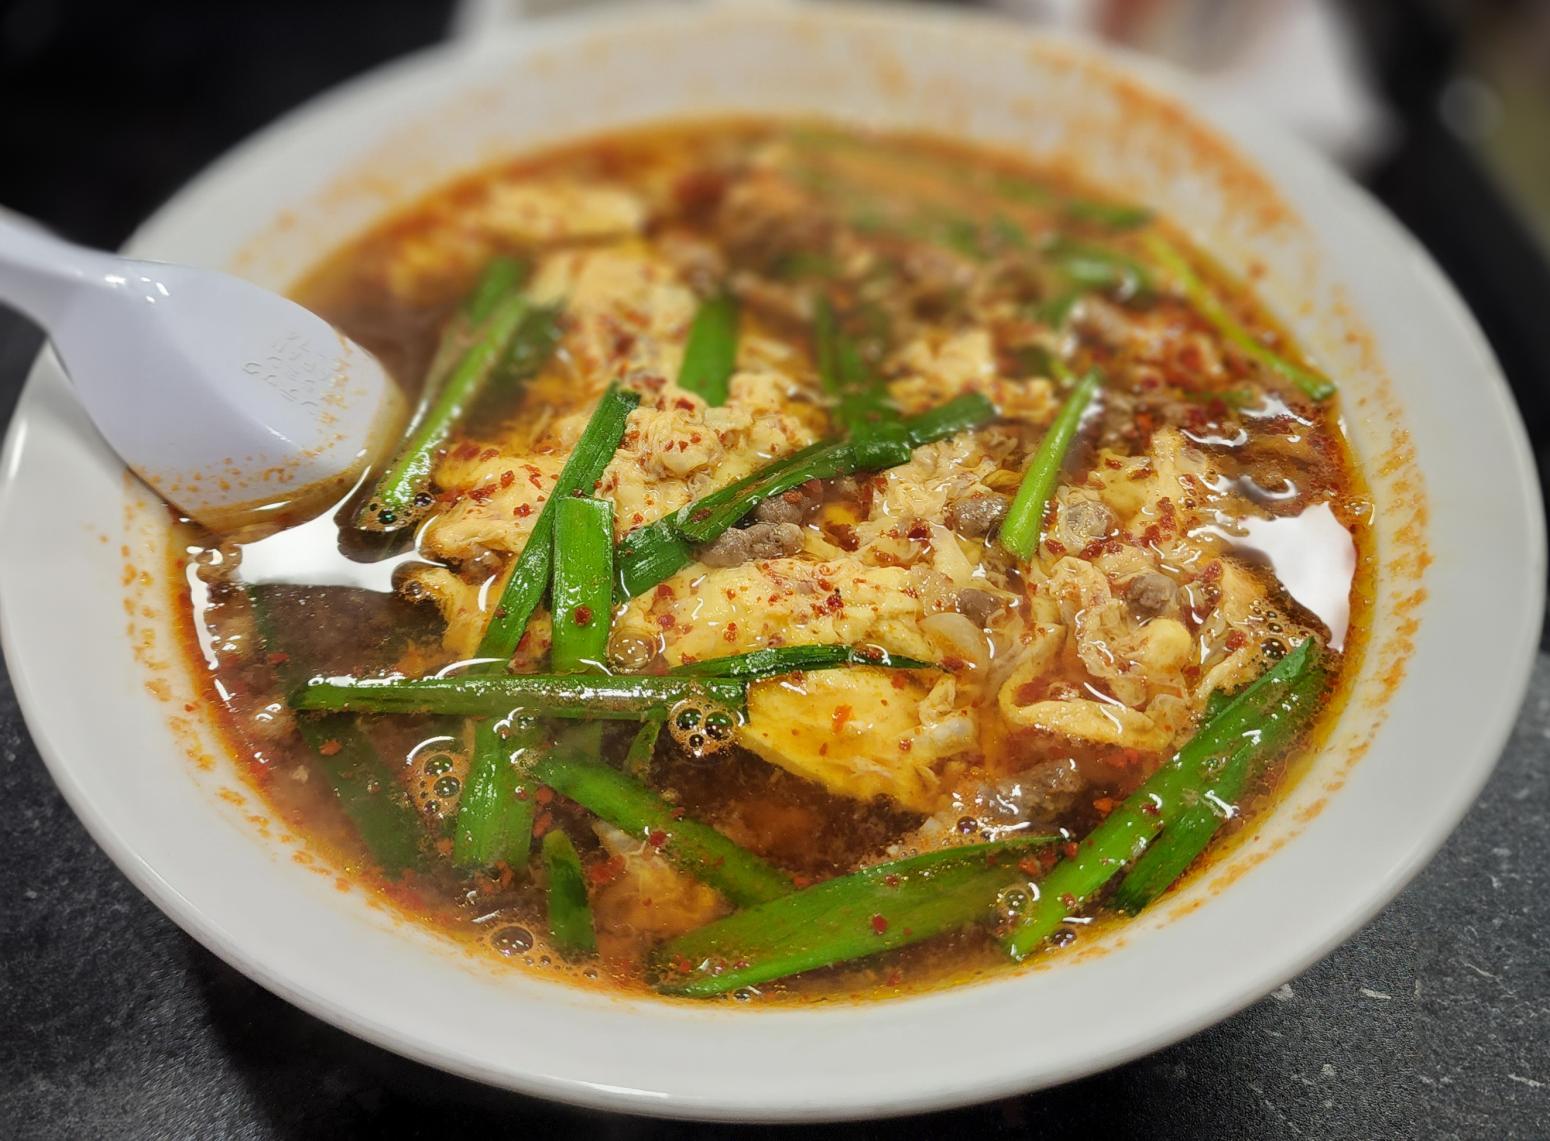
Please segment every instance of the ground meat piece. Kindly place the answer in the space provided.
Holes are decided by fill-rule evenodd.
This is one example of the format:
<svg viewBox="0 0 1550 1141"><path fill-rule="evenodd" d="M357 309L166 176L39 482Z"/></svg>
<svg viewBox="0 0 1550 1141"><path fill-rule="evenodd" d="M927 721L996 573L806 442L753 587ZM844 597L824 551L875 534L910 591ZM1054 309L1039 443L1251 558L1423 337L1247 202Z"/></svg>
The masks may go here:
<svg viewBox="0 0 1550 1141"><path fill-rule="evenodd" d="M816 480L811 480L799 487L767 500L754 509L753 516L756 522L796 524L801 523L821 503L823 492L821 483Z"/></svg>
<svg viewBox="0 0 1550 1141"><path fill-rule="evenodd" d="M1142 620L1155 617L1173 608L1177 601L1178 587L1168 576L1154 572L1145 572L1128 581L1125 591L1126 600L1133 615Z"/></svg>
<svg viewBox="0 0 1550 1141"><path fill-rule="evenodd" d="M1104 504L1096 500L1083 499L1068 503L1061 512L1058 524L1061 540L1069 549L1079 550L1091 543L1107 536L1114 523L1113 514Z"/></svg>
<svg viewBox="0 0 1550 1141"><path fill-rule="evenodd" d="M1009 501L1007 497L993 493L982 493L957 501L948 508L946 518L948 526L962 536L974 538L988 536L999 528L1008 511Z"/></svg>
<svg viewBox="0 0 1550 1141"><path fill-rule="evenodd" d="M782 557L794 554L803 547L803 533L801 528L791 523L758 522L746 528L732 528L712 542L700 548L698 552L699 560L709 566L718 567L736 566L749 561Z"/></svg>
<svg viewBox="0 0 1550 1141"><path fill-rule="evenodd" d="M1003 608L1002 600L990 592L970 587L958 590L955 599L955 609L982 628L989 624L991 618Z"/></svg>
<svg viewBox="0 0 1550 1141"><path fill-rule="evenodd" d="M1021 793L1024 819L1031 821L1054 819L1069 810L1076 798L1086 784L1075 763L1068 759L1042 761L1017 778Z"/></svg>
<svg viewBox="0 0 1550 1141"><path fill-rule="evenodd" d="M734 184L721 202L717 220L719 230L735 261L757 267L770 267L780 257L794 250L820 250L826 248L832 228L832 221L803 190L773 173L756 173Z"/></svg>

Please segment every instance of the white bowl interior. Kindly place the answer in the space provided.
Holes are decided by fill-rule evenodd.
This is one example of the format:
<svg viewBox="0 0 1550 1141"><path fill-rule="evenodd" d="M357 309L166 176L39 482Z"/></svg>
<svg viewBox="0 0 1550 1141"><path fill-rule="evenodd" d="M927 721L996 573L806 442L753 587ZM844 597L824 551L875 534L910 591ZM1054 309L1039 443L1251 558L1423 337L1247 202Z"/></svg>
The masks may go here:
<svg viewBox="0 0 1550 1141"><path fill-rule="evenodd" d="M1270 304L1342 385L1347 424L1377 500L1379 583L1368 650L1349 705L1311 772L1228 860L1093 952L963 989L874 1005L762 1011L613 999L470 958L350 890L267 815L196 713L162 579L166 526L85 421L51 357L40 358L0 463L0 610L7 657L35 739L71 804L126 873L195 937L279 994L371 1040L460 1073L547 1096L646 1113L791 1119L905 1112L1045 1085L1154 1049L1240 1007L1308 964L1378 909L1441 843L1488 774L1520 699L1543 605L1544 547L1537 487L1511 399L1477 329L1425 256L1362 195L1280 133L1232 110L1197 107L1168 75L962 14L781 4L633 7L524 30L477 48L435 51L356 82L258 136L180 194L136 236L136 254L225 267L275 287L286 287L330 248L455 174L550 141L651 120L740 112L814 115L964 136L1077 168L1096 184L1161 209L1239 273L1255 272ZM953 1040L949 1057L923 1046Z"/></svg>

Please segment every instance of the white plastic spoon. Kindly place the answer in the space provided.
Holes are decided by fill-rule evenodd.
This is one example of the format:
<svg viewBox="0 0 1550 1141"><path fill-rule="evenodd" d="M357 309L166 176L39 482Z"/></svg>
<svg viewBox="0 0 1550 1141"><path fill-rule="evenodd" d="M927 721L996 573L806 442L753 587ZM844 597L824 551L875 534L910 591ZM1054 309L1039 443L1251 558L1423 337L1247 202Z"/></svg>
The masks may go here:
<svg viewBox="0 0 1550 1141"><path fill-rule="evenodd" d="M28 225L0 217L0 300L36 320L45 329L87 411L106 440L133 471L187 515L220 531L263 520L268 512L294 515L337 498L370 458L374 444L390 438L404 407L398 388L372 356L301 305L223 272L116 257L64 242Z"/></svg>

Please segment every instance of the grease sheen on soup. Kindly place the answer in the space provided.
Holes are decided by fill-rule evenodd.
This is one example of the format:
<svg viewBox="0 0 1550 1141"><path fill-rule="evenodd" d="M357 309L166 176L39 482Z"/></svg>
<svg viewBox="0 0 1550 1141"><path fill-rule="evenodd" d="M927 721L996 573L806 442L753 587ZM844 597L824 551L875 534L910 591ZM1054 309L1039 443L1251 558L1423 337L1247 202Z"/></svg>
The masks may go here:
<svg viewBox="0 0 1550 1141"><path fill-rule="evenodd" d="M674 826L621 828L533 777L536 758L579 754L631 774L679 820L711 826L799 893L867 867L963 845L1049 837L984 860L1006 872L988 907L904 939L879 880L862 912L812 921L815 942L862 922L885 950L856 945L836 963L730 990L743 1001L888 995L1011 968L1005 941L1061 866L1092 858L1086 844L1234 696L1312 638L1319 692L1222 798L1223 749L1177 803L1210 807L1215 837L1197 865L1255 821L1317 736L1363 639L1368 504L1340 428L1338 395L1310 396L1311 369L1242 283L1228 280L1163 221L1004 156L938 140L779 122L727 122L617 134L529 157L453 183L329 256L294 294L377 354L413 396L451 328L491 258L514 258L527 272L514 287L552 322L553 344L523 369L501 361L432 455L431 477L407 518L358 529L369 485L326 516L222 537L180 524L192 643L236 753L277 814L408 913L504 960L584 985L647 991L685 970L713 974L738 963L679 963L674 941L745 909L681 854ZM843 416L819 359L837 343L884 426L976 392L995 406L993 419L909 449L905 462L814 478L767 500L713 541L685 544L685 565L603 613L608 653L585 668L626 680L771 647L858 646L855 662L748 681L745 709L681 702L649 752L629 754L639 721L497 717L523 838L490 863L459 862L457 832L479 718L441 714L317 714L289 708L296 680L467 674L511 572L604 391L616 384L640 398L591 497L609 503L618 540L809 446L876 426ZM1000 540L1021 483L1071 391L1091 372L1098 380L1023 559ZM735 367L721 403L679 382L695 316L717 297L735 314ZM1096 938L1148 837L1139 834L1095 888L1069 900L1038 958ZM549 834L561 832L578 853L595 952L551 935ZM553 625L546 598L497 674L550 674ZM413 858L385 861L372 836L384 819L414 824ZM914 670L878 664L880 651L930 664ZM732 729L708 740L702 718L720 713ZM899 888L929 895L930 874Z"/></svg>

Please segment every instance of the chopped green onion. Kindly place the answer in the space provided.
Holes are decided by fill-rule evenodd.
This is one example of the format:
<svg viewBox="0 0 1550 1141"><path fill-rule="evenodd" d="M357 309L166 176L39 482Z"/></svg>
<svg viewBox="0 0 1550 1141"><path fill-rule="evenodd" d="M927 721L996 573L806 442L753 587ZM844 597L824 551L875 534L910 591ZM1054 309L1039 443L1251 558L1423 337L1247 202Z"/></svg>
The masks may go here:
<svg viewBox="0 0 1550 1141"><path fill-rule="evenodd" d="M1018 864L1034 848L1054 842L1059 837L1031 837L945 849L883 864L832 879L726 917L663 944L651 957L658 974L658 988L668 993L698 997L714 995L898 948L994 918L1003 893L1032 879Z"/></svg>
<svg viewBox="0 0 1550 1141"><path fill-rule="evenodd" d="M1000 531L1000 542L1007 551L1025 561L1031 557L1041 538L1045 511L1081 422L1100 385L1099 373L1091 371L1076 385L1057 414L1024 475Z"/></svg>
<svg viewBox="0 0 1550 1141"><path fill-rule="evenodd" d="M532 305L509 345L494 374L495 383L506 384L531 378L551 356L563 333L560 317L562 310L557 306Z"/></svg>
<svg viewBox="0 0 1550 1141"><path fill-rule="evenodd" d="M645 785L604 764L573 752L556 751L538 761L533 770L535 779L586 808L601 819L659 850L670 862L713 887L738 906L751 906L786 894L793 889L788 877L707 825L681 818L678 810Z"/></svg>
<svg viewBox="0 0 1550 1141"><path fill-rule="evenodd" d="M1257 739L1239 747L1210 780L1209 787L1167 819L1162 833L1137 861L1119 885L1112 900L1114 907L1135 915L1178 880L1198 858L1224 823L1253 774L1293 737L1313 711L1325 682L1323 671L1314 665L1293 679L1282 701L1268 708ZM1214 692L1205 709L1208 720L1232 701Z"/></svg>
<svg viewBox="0 0 1550 1141"><path fill-rule="evenodd" d="M508 352L512 341L530 315L530 301L516 289L528 271L525 264L498 258L487 267L461 314L452 321L427 378L426 390L399 448L375 482L352 522L358 530L397 531L416 522L429 506L428 490L437 453ZM464 343L453 364L446 363ZM438 369L446 369L444 380L438 376Z"/></svg>
<svg viewBox="0 0 1550 1141"><path fill-rule="evenodd" d="M745 683L734 679L631 675L511 675L467 674L456 676L420 678L375 678L314 681L293 693L292 707L305 711L401 714L426 712L476 717L500 716L516 709L528 715L576 719L633 720L662 715L676 702L696 697L739 712L744 706Z"/></svg>
<svg viewBox="0 0 1550 1141"><path fill-rule="evenodd" d="M616 553L620 598L630 598L656 585L694 561L694 546L712 541L764 501L813 480L894 466L909 459L909 450L978 426L995 417L995 407L980 394L965 394L927 413L900 421L897 435L877 430L865 441L829 440L813 444L623 537Z"/></svg>
<svg viewBox="0 0 1550 1141"><path fill-rule="evenodd" d="M1147 268L1136 260L1115 251L1057 236L1045 249L1045 256L1057 266L1067 281L1078 290L1116 289L1128 295L1150 288L1150 274Z"/></svg>
<svg viewBox="0 0 1550 1141"><path fill-rule="evenodd" d="M547 907L550 937L555 949L567 957L590 955L596 951L596 933L582 866L574 845L563 831L555 829L545 834L541 845L547 877Z"/></svg>
<svg viewBox="0 0 1550 1141"><path fill-rule="evenodd" d="M820 380L834 407L834 413L840 426L850 433L863 433L899 418L897 407L888 395L885 383L866 362L857 343L841 328L832 307L826 298L820 298L815 315L814 328L814 349Z"/></svg>
<svg viewBox="0 0 1550 1141"><path fill-rule="evenodd" d="M613 572L613 504L607 500L568 497L557 502L554 526L551 665L556 673L595 672L602 669L606 660L611 615Z"/></svg>
<svg viewBox="0 0 1550 1141"><path fill-rule="evenodd" d="M665 722L665 718L648 718L643 722L629 745L623 764L624 772L637 780L644 781L649 771L654 757L656 746Z"/></svg>
<svg viewBox="0 0 1550 1141"><path fill-rule="evenodd" d="M1154 217L1153 211L1145 207L1127 204L1111 203L1089 200L1071 199L1065 205L1065 212L1068 217L1081 221L1096 223L1112 230L1132 230L1148 224Z"/></svg>
<svg viewBox="0 0 1550 1141"><path fill-rule="evenodd" d="M1038 896L1014 924L1004 943L1009 954L1019 961L1035 951L1072 915L1142 852L1157 834L1199 795L1224 758L1261 741L1266 715L1282 701L1306 672L1317 667L1314 641L1309 638L1233 699L1077 845L1077 855L1062 860L1038 885Z"/></svg>
<svg viewBox="0 0 1550 1141"><path fill-rule="evenodd" d="M793 672L834 668L846 665L864 665L904 669L931 669L940 668L930 663L890 653L880 647L868 645L814 645L769 647L746 653L682 664L670 670L671 675L732 678L755 680Z"/></svg>
<svg viewBox="0 0 1550 1141"><path fill-rule="evenodd" d="M1296 386L1312 399L1323 402L1338 391L1334 383L1319 373L1295 364L1270 349L1234 318L1214 292L1196 272L1183 254L1159 234L1147 234L1144 239L1148 252L1176 280L1188 301L1226 338L1255 361Z"/></svg>
<svg viewBox="0 0 1550 1141"><path fill-rule="evenodd" d="M539 727L530 718L511 721L509 737L501 737L502 722L494 716L474 724L472 760L460 799L453 832L453 862L461 867L487 867L503 860L515 869L526 865L530 856L532 827L535 809L528 783L519 775L519 767L531 761L532 754L542 743Z"/></svg>
<svg viewBox="0 0 1550 1141"><path fill-rule="evenodd" d="M424 830L415 811L402 792L391 771L351 717L296 718L297 730L312 752L312 758L373 860L388 877L424 866ZM280 638L273 618L272 587L254 586L247 590L261 644L281 663L276 668L283 686L296 684L298 671Z"/></svg>
<svg viewBox="0 0 1550 1141"><path fill-rule="evenodd" d="M702 302L692 323L678 379L679 386L702 397L709 405L719 406L725 403L729 393L729 383L736 366L738 327L738 306L734 297L726 293L721 293Z"/></svg>
<svg viewBox="0 0 1550 1141"><path fill-rule="evenodd" d="M512 567L475 656L482 658L509 659L515 652L530 619L549 585L552 565L552 540L556 501L578 495L589 495L616 453L630 412L639 404L639 393L613 386L604 393L542 509L523 550Z"/></svg>

